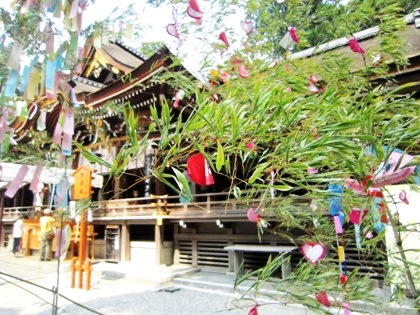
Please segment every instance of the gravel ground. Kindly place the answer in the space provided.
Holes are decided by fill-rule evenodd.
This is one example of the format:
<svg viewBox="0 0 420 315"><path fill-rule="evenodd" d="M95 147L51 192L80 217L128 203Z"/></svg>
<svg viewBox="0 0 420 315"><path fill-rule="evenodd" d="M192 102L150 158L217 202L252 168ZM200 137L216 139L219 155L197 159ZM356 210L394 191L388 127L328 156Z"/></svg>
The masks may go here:
<svg viewBox="0 0 420 315"><path fill-rule="evenodd" d="M249 297L240 299L239 293L233 291L234 276L230 274L203 272L192 272L190 268L178 278L168 281L173 275L186 270L176 266L169 268L163 266L139 269L137 264L113 264L98 262L94 265L90 290L70 287L70 271L68 261L58 265L58 261L40 262L37 256L24 257L17 259L11 253L0 250L0 315L25 315L68 314L83 315L87 314L122 315L136 314L164 315L246 315L256 303ZM300 305L281 305L272 300L259 300L258 315L309 315L314 314ZM403 308L398 305L381 312L369 312L366 304L366 312L361 313L352 311L351 315L366 314L397 315L418 314L413 308ZM57 286L57 274L60 274L58 297L55 304L52 289ZM341 315L344 311L328 309L333 314ZM365 310L364 305L359 305L359 311ZM380 291L377 300L381 301Z"/></svg>
<svg viewBox="0 0 420 315"><path fill-rule="evenodd" d="M92 289L88 291L84 289L71 288L66 284L71 280L63 278L59 293L72 301L69 301L62 297L58 297L58 304L57 314L116 314L121 315L138 314L161 315L186 315L227 314L232 315L247 314L254 303L252 300L239 300L237 294L223 290L200 288L172 283L164 285L152 285L124 279L103 279L92 284ZM5 281L0 287L1 304L0 309L0 315L39 315L54 314L53 305L53 296L51 292L31 284L18 281L7 283L14 280L1 275ZM272 305L259 306L259 315L272 314L310 314L300 307ZM51 276L43 279L33 280L31 282L47 288L52 288L57 281ZM80 304L88 309L79 306L73 302Z"/></svg>

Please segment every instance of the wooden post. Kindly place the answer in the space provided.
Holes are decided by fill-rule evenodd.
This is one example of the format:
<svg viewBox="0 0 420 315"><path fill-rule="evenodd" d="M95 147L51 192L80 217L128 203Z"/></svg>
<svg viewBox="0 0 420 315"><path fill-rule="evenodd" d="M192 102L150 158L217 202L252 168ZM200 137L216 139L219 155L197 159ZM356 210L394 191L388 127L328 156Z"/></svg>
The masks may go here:
<svg viewBox="0 0 420 315"><path fill-rule="evenodd" d="M29 228L26 232L25 230L24 236L22 240L22 243L25 249L24 252L24 256L30 256L30 241L31 235L33 232L33 228Z"/></svg>
<svg viewBox="0 0 420 315"><path fill-rule="evenodd" d="M3 189L1 190L0 191L0 247L3 247L4 243L4 239L3 234L4 234L3 227L3 221L4 203L4 196L5 190Z"/></svg>
<svg viewBox="0 0 420 315"><path fill-rule="evenodd" d="M79 288L83 288L83 274L84 270L83 265L85 264L86 256L86 251L87 223L87 219L86 210L84 210L81 216L80 229L79 251L78 253L79 259L79 265L78 263L79 269Z"/></svg>
<svg viewBox="0 0 420 315"><path fill-rule="evenodd" d="M86 290L90 290L91 286L91 279L92 263L90 259L86 264Z"/></svg>
<svg viewBox="0 0 420 315"><path fill-rule="evenodd" d="M73 258L71 264L71 288L74 288L75 286L75 280L76 266L77 258Z"/></svg>
<svg viewBox="0 0 420 315"><path fill-rule="evenodd" d="M163 229L163 225L158 222L155 225L155 234L156 254L156 264L160 265L161 264L163 263L164 237Z"/></svg>
<svg viewBox="0 0 420 315"><path fill-rule="evenodd" d="M87 209L84 209L81 215L80 229L79 240L79 246L78 259L73 257L72 268L72 287L74 287L74 276L76 271L80 272L78 273L78 287L83 289L83 273L86 269L87 276L87 280L86 289L89 290L90 289L91 267L91 261L86 262L87 246L87 231L88 227L87 220ZM91 186L92 174L93 170L85 166L81 166L72 174L75 178L75 182L73 194L73 199L77 200L82 199L90 198L91 194Z"/></svg>
<svg viewBox="0 0 420 315"><path fill-rule="evenodd" d="M130 242L129 227L126 220L122 222L121 229L120 243L121 249L120 254L120 258L122 261L126 261L130 260Z"/></svg>

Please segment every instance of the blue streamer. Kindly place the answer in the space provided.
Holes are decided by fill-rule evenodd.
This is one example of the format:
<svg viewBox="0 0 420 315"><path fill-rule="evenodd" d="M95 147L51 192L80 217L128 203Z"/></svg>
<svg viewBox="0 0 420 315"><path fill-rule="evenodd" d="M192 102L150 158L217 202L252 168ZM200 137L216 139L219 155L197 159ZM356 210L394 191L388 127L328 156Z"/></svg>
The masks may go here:
<svg viewBox="0 0 420 315"><path fill-rule="evenodd" d="M329 193L331 194L328 198L328 199L330 203L330 211L331 215L339 215L339 213L342 209L341 200L341 196L339 195L343 193L343 186L340 184L329 184L328 189Z"/></svg>
<svg viewBox="0 0 420 315"><path fill-rule="evenodd" d="M53 0L51 5L47 8L47 12L52 13L54 13L56 11L57 5L57 4L59 0Z"/></svg>
<svg viewBox="0 0 420 315"><path fill-rule="evenodd" d="M52 60L47 60L46 65L45 84L45 88L51 91L54 91L55 89L55 82L56 64L57 64L56 60L50 61Z"/></svg>
<svg viewBox="0 0 420 315"><path fill-rule="evenodd" d="M18 82L19 76L19 72L15 69L11 69L9 72L8 81L7 79L6 87L4 92L4 96L8 97L12 97L16 95L15 94Z"/></svg>

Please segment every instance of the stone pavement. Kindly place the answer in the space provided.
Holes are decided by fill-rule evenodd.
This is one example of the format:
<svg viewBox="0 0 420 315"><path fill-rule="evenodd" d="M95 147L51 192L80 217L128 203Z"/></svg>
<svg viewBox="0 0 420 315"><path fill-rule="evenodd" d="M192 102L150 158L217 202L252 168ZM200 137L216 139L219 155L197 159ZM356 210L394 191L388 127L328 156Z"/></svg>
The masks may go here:
<svg viewBox="0 0 420 315"><path fill-rule="evenodd" d="M10 251L0 250L0 315L61 314L113 314L124 315L138 314L161 315L205 315L210 314L225 315L246 315L255 302L251 295L240 298L253 282L247 281L236 290L233 289L235 279L233 274L206 272L183 266L161 266L142 268L128 262L112 263L97 261L93 266L91 290L79 289L70 287L70 261L65 261L59 264L57 260L42 262L35 256L15 258ZM266 296L257 300L260 305L258 311L259 315L267 315L276 314L289 315L314 314L300 305L292 304L284 305L279 302L279 293L264 287ZM359 305L358 308L366 312L352 312L352 314L418 314L415 310L400 305L376 312L373 305ZM54 294L50 291L58 285L57 303L53 303ZM330 310L334 314L343 314L342 310ZM29 284L22 280L30 280ZM57 309L52 308L57 304Z"/></svg>
<svg viewBox="0 0 420 315"><path fill-rule="evenodd" d="M142 269L132 263L108 263L104 261L97 261L93 266L91 285L91 290L79 289L76 281L76 288L70 288L70 261L65 261L59 264L57 260L41 262L37 256L31 256L15 258L10 251L0 250L0 315L26 315L61 314L110 314L126 315L137 314L160 315L237 315L248 314L249 309L256 305L252 299L248 298L244 300L240 299L241 295L233 290L234 276L229 274L202 272L198 269L182 266L159 266ZM265 306L261 306L259 314L264 315L279 313L286 315L298 315L311 314L299 305L282 305L271 302ZM57 286L58 280L58 303L53 303L54 296L51 290ZM189 282L187 277L197 275ZM207 287L205 283L214 285ZM56 310L52 307L57 304Z"/></svg>

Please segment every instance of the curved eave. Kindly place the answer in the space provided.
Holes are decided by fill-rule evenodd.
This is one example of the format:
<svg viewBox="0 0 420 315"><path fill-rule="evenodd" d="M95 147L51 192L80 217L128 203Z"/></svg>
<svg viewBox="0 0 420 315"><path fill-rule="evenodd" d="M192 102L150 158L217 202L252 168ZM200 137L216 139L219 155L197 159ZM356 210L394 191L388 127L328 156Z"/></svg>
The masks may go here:
<svg viewBox="0 0 420 315"><path fill-rule="evenodd" d="M73 76L72 79L76 84L75 88L74 88L76 95L80 93L92 93L96 92L105 87L105 85L79 76Z"/></svg>
<svg viewBox="0 0 420 315"><path fill-rule="evenodd" d="M85 106L92 108L99 107L103 104L114 99L121 98L124 94L161 71L167 67L167 59L169 51L170 50L164 49L161 52L154 55L139 67L126 75L126 80L118 80L108 85L104 88L96 92L87 95L85 99Z"/></svg>

